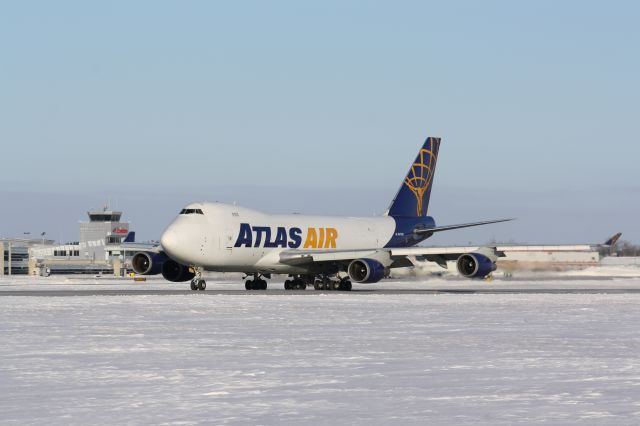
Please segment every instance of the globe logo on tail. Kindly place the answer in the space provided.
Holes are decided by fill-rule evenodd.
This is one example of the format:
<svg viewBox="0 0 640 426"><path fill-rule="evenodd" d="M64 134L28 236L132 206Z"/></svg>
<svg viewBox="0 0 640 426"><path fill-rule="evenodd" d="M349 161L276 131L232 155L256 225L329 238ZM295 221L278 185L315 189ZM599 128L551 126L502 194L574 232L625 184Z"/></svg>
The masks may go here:
<svg viewBox="0 0 640 426"><path fill-rule="evenodd" d="M433 179L437 157L437 146L430 137L430 143L421 149L416 160L412 166L408 175L405 179L404 184L409 188L416 198L417 204L416 212L417 216L423 216L423 209L424 197L431 185Z"/></svg>

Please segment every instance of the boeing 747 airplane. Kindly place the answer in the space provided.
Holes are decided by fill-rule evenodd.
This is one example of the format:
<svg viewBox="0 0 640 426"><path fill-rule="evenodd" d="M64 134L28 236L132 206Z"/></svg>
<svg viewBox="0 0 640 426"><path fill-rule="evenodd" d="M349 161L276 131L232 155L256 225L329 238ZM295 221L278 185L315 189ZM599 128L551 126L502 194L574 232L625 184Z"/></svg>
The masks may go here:
<svg viewBox="0 0 640 426"><path fill-rule="evenodd" d="M457 268L461 275L470 278L483 278L495 270L497 257L504 256L493 247L485 247L454 251L444 248L415 247L434 233L512 220L504 219L436 227L435 219L427 215L441 139L429 137L420 150L408 173L385 215L381 217L344 217L293 215L272 215L246 208L220 203L195 203L185 206L161 236L160 245L135 254L132 259L132 267L135 273L143 275L162 274L165 279L174 282L191 281L191 290L205 290L206 284L202 277L203 271L240 272L250 277L245 283L246 290L263 290L267 288L267 280L276 274L288 275L283 287L288 290L304 290L310 284L316 289L350 291L353 283L375 283L387 276L391 268L412 267L414 261L432 261L444 266L448 260L457 260Z"/></svg>

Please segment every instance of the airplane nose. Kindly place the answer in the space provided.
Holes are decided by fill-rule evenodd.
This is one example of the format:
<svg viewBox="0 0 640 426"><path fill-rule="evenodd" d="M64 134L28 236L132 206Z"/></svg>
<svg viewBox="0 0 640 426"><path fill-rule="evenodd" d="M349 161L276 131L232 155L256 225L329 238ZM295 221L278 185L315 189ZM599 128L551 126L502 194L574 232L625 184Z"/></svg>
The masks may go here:
<svg viewBox="0 0 640 426"><path fill-rule="evenodd" d="M163 250L169 254L175 253L178 247L179 243L179 235L173 227L169 227L162 235L160 241Z"/></svg>

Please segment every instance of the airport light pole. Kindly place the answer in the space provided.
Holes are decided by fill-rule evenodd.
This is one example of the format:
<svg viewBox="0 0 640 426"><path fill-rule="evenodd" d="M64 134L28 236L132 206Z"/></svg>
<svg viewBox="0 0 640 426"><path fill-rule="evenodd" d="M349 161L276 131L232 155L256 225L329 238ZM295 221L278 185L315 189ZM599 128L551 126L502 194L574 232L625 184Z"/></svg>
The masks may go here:
<svg viewBox="0 0 640 426"><path fill-rule="evenodd" d="M8 243L8 275L11 276L12 274L12 243L10 240Z"/></svg>

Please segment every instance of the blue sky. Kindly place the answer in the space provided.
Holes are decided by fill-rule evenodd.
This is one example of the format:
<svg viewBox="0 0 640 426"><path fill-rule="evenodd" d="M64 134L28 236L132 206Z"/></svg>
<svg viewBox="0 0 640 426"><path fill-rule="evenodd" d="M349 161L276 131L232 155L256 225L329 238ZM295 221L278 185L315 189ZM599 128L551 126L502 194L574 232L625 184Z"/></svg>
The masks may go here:
<svg viewBox="0 0 640 426"><path fill-rule="evenodd" d="M144 238L154 238L188 199L234 201L265 210L369 215L383 213L426 135L443 137L430 212L440 224L508 216L519 217L518 223L438 236L434 243L480 242L491 238L532 242L576 242L600 240L617 231L640 243L637 219L640 208L640 103L640 4L632 1L430 2L325 1L321 2L181 2L155 1L119 2L1 2L0 8L0 195L7 204L26 207L3 209L0 236L46 228L54 238L74 239L85 210L115 199Z"/></svg>

